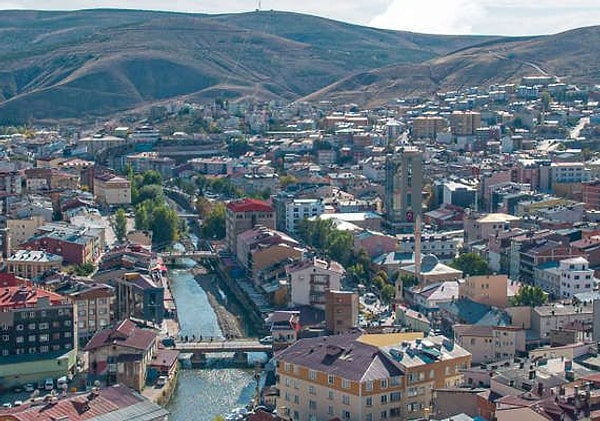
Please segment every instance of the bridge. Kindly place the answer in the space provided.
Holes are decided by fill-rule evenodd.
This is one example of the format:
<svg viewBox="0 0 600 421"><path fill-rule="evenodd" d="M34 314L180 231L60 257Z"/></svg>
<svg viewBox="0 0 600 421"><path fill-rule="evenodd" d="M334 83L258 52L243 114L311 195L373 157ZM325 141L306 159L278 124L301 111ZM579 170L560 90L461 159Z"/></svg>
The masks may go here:
<svg viewBox="0 0 600 421"><path fill-rule="evenodd" d="M156 254L163 259L164 264L169 265L176 265L177 261L183 258L187 258L195 260L211 259L215 259L219 256L215 252L207 250L192 250L188 251L169 251Z"/></svg>
<svg viewBox="0 0 600 421"><path fill-rule="evenodd" d="M263 344L256 340L237 340L189 342L175 342L173 349L179 350L181 354L191 354L192 356L190 360L193 367L201 367L205 365L207 361L206 354L229 353L233 353L233 364L244 366L248 365L248 352L263 352L269 354L273 353L272 345Z"/></svg>

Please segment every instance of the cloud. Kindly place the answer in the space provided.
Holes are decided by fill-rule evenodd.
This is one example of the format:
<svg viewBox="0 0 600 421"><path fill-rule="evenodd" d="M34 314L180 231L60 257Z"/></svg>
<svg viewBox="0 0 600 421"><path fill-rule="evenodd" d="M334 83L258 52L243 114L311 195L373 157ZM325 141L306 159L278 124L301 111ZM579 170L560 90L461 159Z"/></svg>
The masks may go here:
<svg viewBox="0 0 600 421"><path fill-rule="evenodd" d="M508 35L530 35L555 33L574 28L600 24L600 3L596 0L530 0L526 2L514 0L444 0L443 2L434 0L394 0L388 8L369 22L370 26L381 28L440 34L485 34Z"/></svg>

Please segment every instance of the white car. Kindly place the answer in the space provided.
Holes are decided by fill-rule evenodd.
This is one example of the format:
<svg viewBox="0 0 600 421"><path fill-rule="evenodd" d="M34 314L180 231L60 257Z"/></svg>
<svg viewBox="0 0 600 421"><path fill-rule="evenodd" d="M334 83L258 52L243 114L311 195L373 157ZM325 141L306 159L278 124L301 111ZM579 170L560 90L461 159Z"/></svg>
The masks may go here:
<svg viewBox="0 0 600 421"><path fill-rule="evenodd" d="M17 407L23 405L23 401L19 400L16 400L13 405L15 407Z"/></svg>
<svg viewBox="0 0 600 421"><path fill-rule="evenodd" d="M4 403L3 403L2 407L3 409L7 409L12 408L12 403L8 402Z"/></svg>
<svg viewBox="0 0 600 421"><path fill-rule="evenodd" d="M260 343L264 345L269 345L273 343L273 337L271 336L267 336L260 339L259 342Z"/></svg>
<svg viewBox="0 0 600 421"><path fill-rule="evenodd" d="M35 390L35 386L33 384L29 383L24 386L24 391L30 393L34 391Z"/></svg>

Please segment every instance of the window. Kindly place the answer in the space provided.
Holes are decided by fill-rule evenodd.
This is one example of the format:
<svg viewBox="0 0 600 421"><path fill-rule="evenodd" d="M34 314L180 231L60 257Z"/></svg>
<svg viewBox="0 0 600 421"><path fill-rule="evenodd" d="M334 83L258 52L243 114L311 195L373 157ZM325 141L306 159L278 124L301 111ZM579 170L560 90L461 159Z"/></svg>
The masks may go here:
<svg viewBox="0 0 600 421"><path fill-rule="evenodd" d="M2 339L4 342L8 342L9 340L9 335L2 335Z"/></svg>
<svg viewBox="0 0 600 421"><path fill-rule="evenodd" d="M317 402L313 400L309 400L309 409L312 410L316 410L317 406Z"/></svg>
<svg viewBox="0 0 600 421"><path fill-rule="evenodd" d="M291 369L291 364L286 362L284 365L284 370L288 372L291 371L292 367Z"/></svg>
<svg viewBox="0 0 600 421"><path fill-rule="evenodd" d="M390 417L392 418L396 418L401 417L401 408L397 407L398 408L394 408L390 409Z"/></svg>
<svg viewBox="0 0 600 421"><path fill-rule="evenodd" d="M408 403L407 408L408 412L413 412L418 411L419 407L419 404L417 403L418 402Z"/></svg>
<svg viewBox="0 0 600 421"><path fill-rule="evenodd" d="M368 407L372 407L373 403L373 401L372 397L367 397L366 400L366 406Z"/></svg>
<svg viewBox="0 0 600 421"><path fill-rule="evenodd" d="M328 375L328 384L334 384L335 380L335 379L334 375Z"/></svg>
<svg viewBox="0 0 600 421"><path fill-rule="evenodd" d="M49 348L47 345L45 345L40 347L40 351L41 353L45 353L48 352Z"/></svg>
<svg viewBox="0 0 600 421"><path fill-rule="evenodd" d="M311 385L310 384L308 389L309 393L310 394L314 395L316 394L316 390L315 386Z"/></svg>
<svg viewBox="0 0 600 421"><path fill-rule="evenodd" d="M371 381L367 381L365 385L366 392L367 391L372 391L373 389L373 382Z"/></svg>
<svg viewBox="0 0 600 421"><path fill-rule="evenodd" d="M29 335L28 338L28 342L35 342L37 338L36 339L36 335Z"/></svg>
<svg viewBox="0 0 600 421"><path fill-rule="evenodd" d="M343 418L346 419L350 419L351 415L352 414L348 411L342 411Z"/></svg>
<svg viewBox="0 0 600 421"><path fill-rule="evenodd" d="M343 394L345 395L342 395L342 403L346 405L350 405L350 397L351 396Z"/></svg>
<svg viewBox="0 0 600 421"><path fill-rule="evenodd" d="M41 323L39 323L39 329L42 330L47 330L49 327L49 323L45 322Z"/></svg>
<svg viewBox="0 0 600 421"><path fill-rule="evenodd" d="M35 323L31 323L28 325L28 329L30 330L34 330L36 329L36 325Z"/></svg>
<svg viewBox="0 0 600 421"><path fill-rule="evenodd" d="M382 379L380 383L381 390L382 389L387 389L388 385L388 383L387 379Z"/></svg>
<svg viewBox="0 0 600 421"><path fill-rule="evenodd" d="M342 388L345 389L349 389L350 387L350 381L346 379L342 379Z"/></svg>
<svg viewBox="0 0 600 421"><path fill-rule="evenodd" d="M47 334L40 334L39 337L39 341L42 342L48 342L49 340L49 335Z"/></svg>
<svg viewBox="0 0 600 421"><path fill-rule="evenodd" d="M299 404L299 397L298 395L294 395L294 402L295 404Z"/></svg>
<svg viewBox="0 0 600 421"><path fill-rule="evenodd" d="M328 393L328 399L330 400L334 400L334 391L331 391L331 389Z"/></svg>
<svg viewBox="0 0 600 421"><path fill-rule="evenodd" d="M381 410L380 417L382 419L387 419L387 412L388 411L384 410L382 412Z"/></svg>
<svg viewBox="0 0 600 421"><path fill-rule="evenodd" d="M387 404L387 399L388 399L387 395L381 395L380 401L381 399L381 404Z"/></svg>
<svg viewBox="0 0 600 421"><path fill-rule="evenodd" d="M22 336L17 336L16 339L16 343L23 343L24 341L24 337Z"/></svg>
<svg viewBox="0 0 600 421"><path fill-rule="evenodd" d="M399 392L394 392L390 393L390 401L392 402L396 402L401 400L401 392L397 391Z"/></svg>
<svg viewBox="0 0 600 421"><path fill-rule="evenodd" d="M328 415L334 415L334 407L330 405L329 407L328 405Z"/></svg>
<svg viewBox="0 0 600 421"><path fill-rule="evenodd" d="M317 375L316 371L311 369L310 371L309 369L309 376L310 380L316 380Z"/></svg>

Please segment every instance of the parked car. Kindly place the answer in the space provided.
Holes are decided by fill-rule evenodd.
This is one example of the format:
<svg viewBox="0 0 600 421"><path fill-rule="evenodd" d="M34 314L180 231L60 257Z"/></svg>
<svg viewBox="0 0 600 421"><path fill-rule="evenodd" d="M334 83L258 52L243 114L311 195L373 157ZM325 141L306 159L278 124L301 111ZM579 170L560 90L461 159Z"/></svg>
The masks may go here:
<svg viewBox="0 0 600 421"><path fill-rule="evenodd" d="M13 405L15 407L17 407L23 405L23 401L19 400L16 400Z"/></svg>
<svg viewBox="0 0 600 421"><path fill-rule="evenodd" d="M7 409L12 408L12 403L8 402L4 402L6 403L3 403L2 407L3 409Z"/></svg>
<svg viewBox="0 0 600 421"><path fill-rule="evenodd" d="M269 345L273 343L273 337L271 336L267 336L260 339L259 342L260 343L264 345Z"/></svg>
<svg viewBox="0 0 600 421"><path fill-rule="evenodd" d="M168 379L167 376L159 376L156 383L156 387L160 388L166 385Z"/></svg>
<svg viewBox="0 0 600 421"><path fill-rule="evenodd" d="M34 384L30 383L29 383L24 386L24 391L30 393L34 391L35 389L35 388Z"/></svg>
<svg viewBox="0 0 600 421"><path fill-rule="evenodd" d="M45 384L44 388L49 391L53 389L54 387L54 381L52 378L48 378L45 380Z"/></svg>

